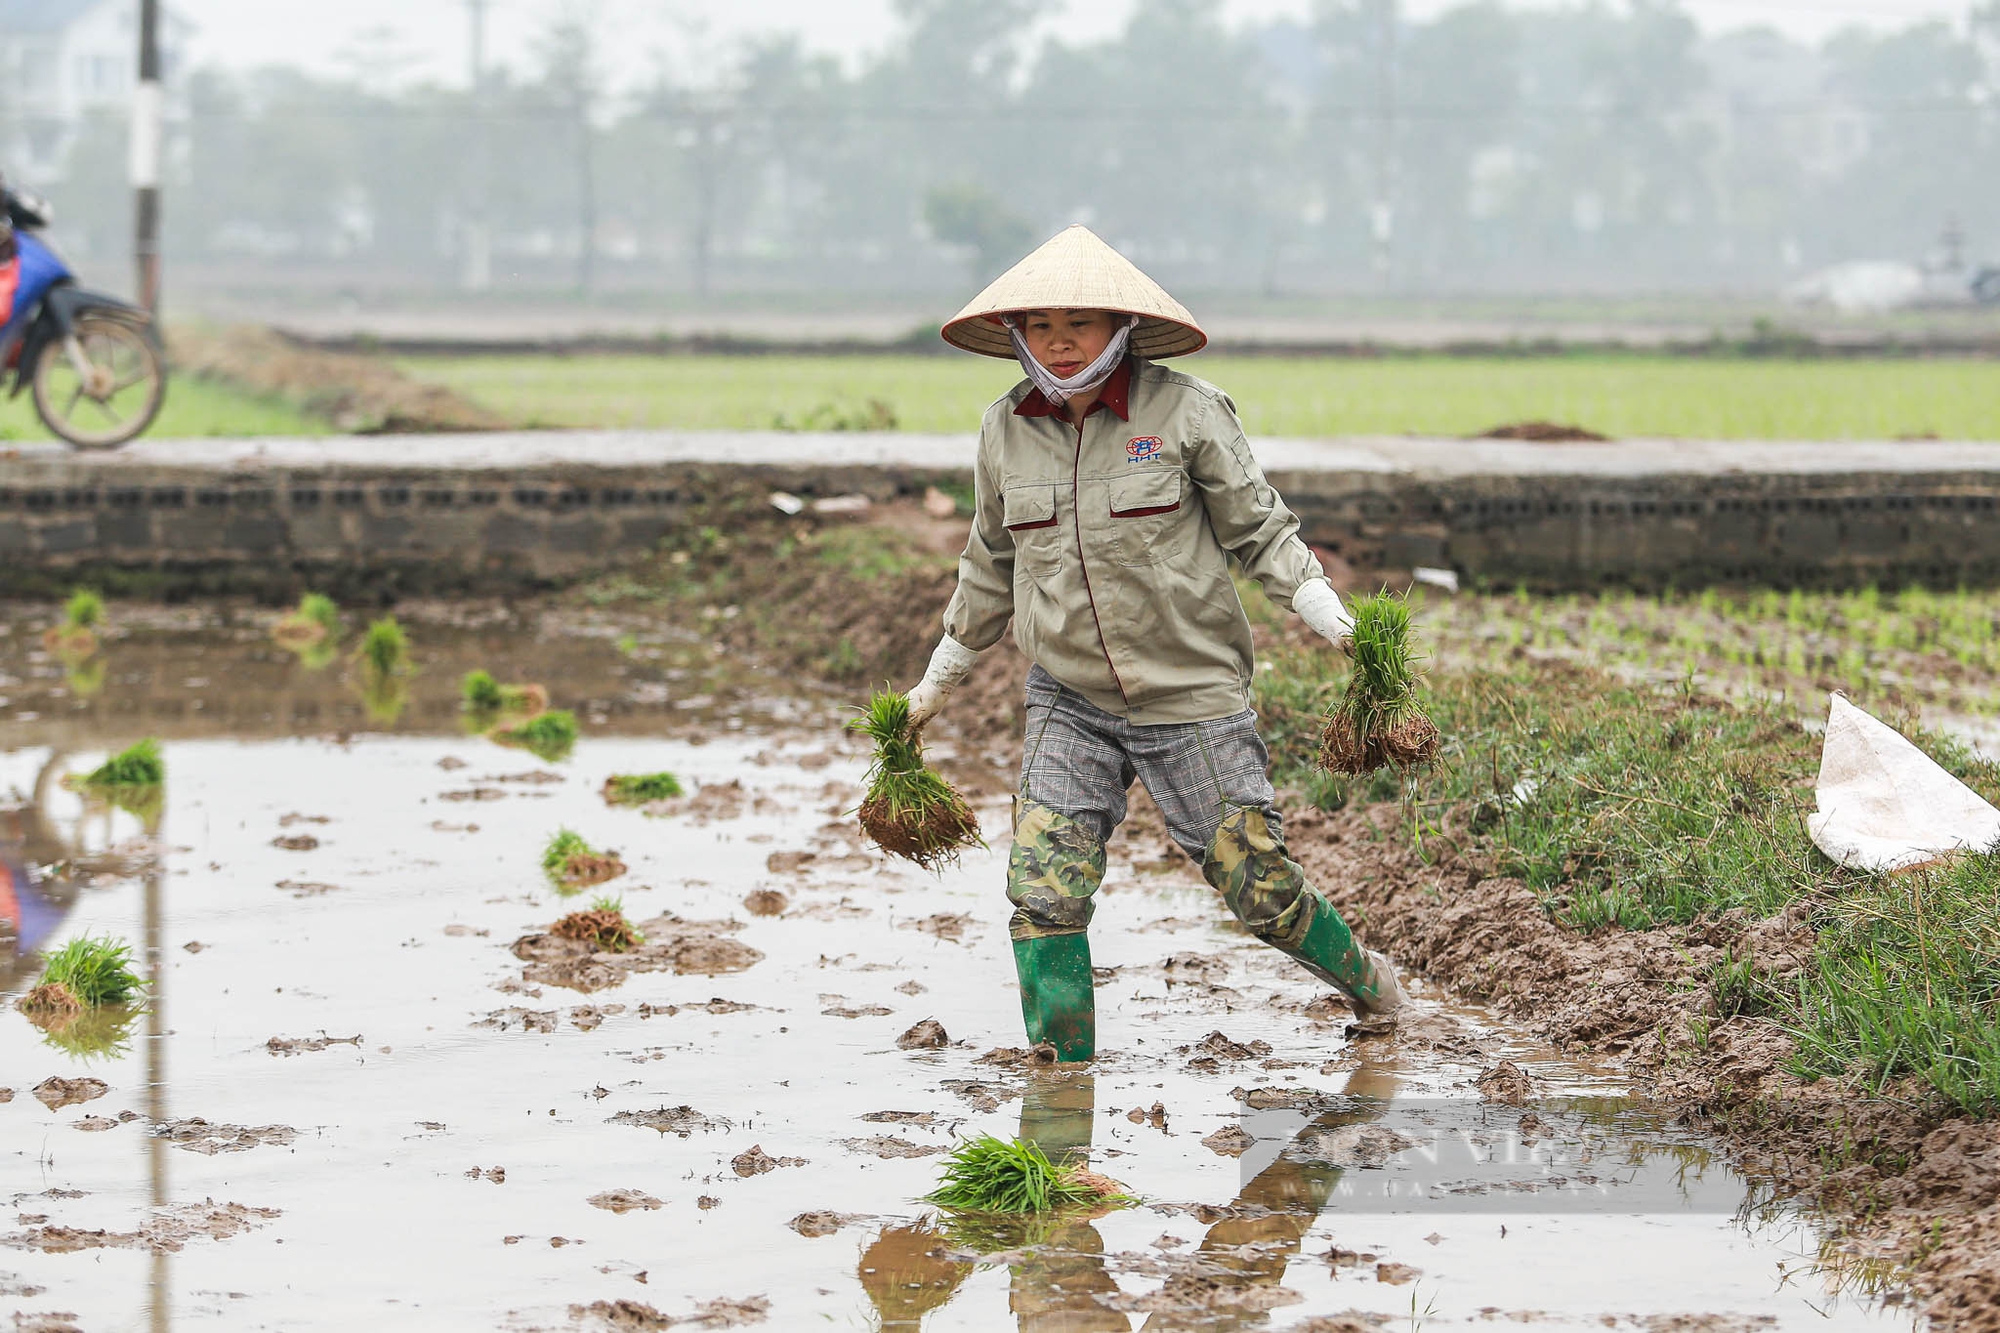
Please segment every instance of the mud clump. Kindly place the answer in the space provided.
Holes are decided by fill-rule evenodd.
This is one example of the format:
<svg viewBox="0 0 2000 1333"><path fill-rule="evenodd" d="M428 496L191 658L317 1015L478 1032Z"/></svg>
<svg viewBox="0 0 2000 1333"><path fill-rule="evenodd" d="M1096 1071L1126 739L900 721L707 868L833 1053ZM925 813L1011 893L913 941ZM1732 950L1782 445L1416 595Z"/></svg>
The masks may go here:
<svg viewBox="0 0 2000 1333"><path fill-rule="evenodd" d="M318 838L310 834L287 834L273 838L271 845L279 849L295 851L307 851L316 850L321 844Z"/></svg>
<svg viewBox="0 0 2000 1333"><path fill-rule="evenodd" d="M948 1046L950 1040L944 1027L935 1019L927 1018L909 1028L896 1039L897 1048L908 1050L925 1049L940 1049Z"/></svg>
<svg viewBox="0 0 2000 1333"><path fill-rule="evenodd" d="M851 1151L884 1159L912 1159L944 1154L948 1149L941 1145L922 1145L894 1136L878 1135L866 1137L843 1139L841 1144Z"/></svg>
<svg viewBox="0 0 2000 1333"><path fill-rule="evenodd" d="M682 1325L706 1328L730 1328L763 1323L769 1313L769 1301L761 1295L738 1299L717 1299L698 1303L691 1314L677 1317L665 1314L648 1304L624 1299L569 1306L571 1320L595 1319L607 1327L618 1330L653 1330Z"/></svg>
<svg viewBox="0 0 2000 1333"><path fill-rule="evenodd" d="M1201 1140L1203 1145L1220 1156L1239 1157L1255 1145L1256 1139L1239 1125L1229 1125Z"/></svg>
<svg viewBox="0 0 2000 1333"><path fill-rule="evenodd" d="M754 1145L731 1159L731 1168L737 1177L746 1178L767 1173L781 1167L795 1167L807 1165L806 1159L791 1157L773 1157L764 1152L760 1145Z"/></svg>
<svg viewBox="0 0 2000 1333"><path fill-rule="evenodd" d="M1482 1072L1474 1082L1483 1099L1517 1107L1525 1105L1532 1094L1532 1081L1526 1073L1510 1061L1504 1061Z"/></svg>
<svg viewBox="0 0 2000 1333"><path fill-rule="evenodd" d="M155 1129L154 1135L181 1149L206 1156L247 1151L266 1144L282 1146L291 1144L297 1134L288 1126L273 1125L251 1128L239 1126L212 1124L204 1119L197 1117L168 1123Z"/></svg>
<svg viewBox="0 0 2000 1333"><path fill-rule="evenodd" d="M817 1238L835 1234L854 1219L849 1215L829 1210L817 1210L800 1213L786 1224L802 1237Z"/></svg>
<svg viewBox="0 0 2000 1333"><path fill-rule="evenodd" d="M1539 420L1530 420L1491 427L1471 438L1544 442L1607 442L1609 437L1580 426Z"/></svg>
<svg viewBox="0 0 2000 1333"><path fill-rule="evenodd" d="M277 1209L249 1207L232 1202L218 1206L211 1198L200 1204L181 1205L156 1211L135 1231L88 1230L54 1225L35 1226L11 1236L0 1237L0 1242L50 1253L71 1253L94 1249L119 1248L147 1250L157 1254L181 1251L189 1240L203 1238L225 1240L281 1215Z"/></svg>
<svg viewBox="0 0 2000 1333"><path fill-rule="evenodd" d="M105 1081L92 1077L66 1078L59 1076L52 1076L34 1087L33 1095L52 1111L93 1100L108 1094L109 1086Z"/></svg>
<svg viewBox="0 0 2000 1333"><path fill-rule="evenodd" d="M614 1114L607 1123L634 1125L653 1129L663 1135L670 1133L685 1139L697 1132L712 1132L731 1128L730 1122L720 1118L707 1116L686 1105L669 1108L664 1107L649 1111L627 1111Z"/></svg>
<svg viewBox="0 0 2000 1333"><path fill-rule="evenodd" d="M765 955L730 936L743 928L737 921L687 921L667 913L637 926L643 942L621 952L603 952L590 941L560 937L552 932L523 936L512 945L514 955L527 964L521 979L530 984L554 985L586 993L620 984L634 972L667 971L679 974L714 975L743 971L761 961Z"/></svg>
<svg viewBox="0 0 2000 1333"><path fill-rule="evenodd" d="M317 1037L305 1038L287 1038L275 1036L268 1039L265 1048L273 1055L291 1056L299 1053L324 1051L333 1045L343 1044L358 1047L362 1041L361 1033L345 1038L334 1038L323 1033Z"/></svg>
<svg viewBox="0 0 2000 1333"><path fill-rule="evenodd" d="M1099 1295L1097 1299L1108 1308L1123 1313L1145 1313L1192 1316L1227 1319L1235 1315L1254 1314L1303 1302L1304 1296L1290 1288L1254 1282L1251 1278L1178 1272L1154 1291L1138 1295L1111 1293Z"/></svg>
<svg viewBox="0 0 2000 1333"><path fill-rule="evenodd" d="M781 916L789 905L789 899L782 892L772 889L760 889L749 893L743 900L743 907L753 915L764 917L772 917Z"/></svg>
<svg viewBox="0 0 2000 1333"><path fill-rule="evenodd" d="M663 1201L640 1190L622 1188L601 1192L588 1198L587 1202L595 1207L621 1215L631 1211L653 1211L664 1207Z"/></svg>

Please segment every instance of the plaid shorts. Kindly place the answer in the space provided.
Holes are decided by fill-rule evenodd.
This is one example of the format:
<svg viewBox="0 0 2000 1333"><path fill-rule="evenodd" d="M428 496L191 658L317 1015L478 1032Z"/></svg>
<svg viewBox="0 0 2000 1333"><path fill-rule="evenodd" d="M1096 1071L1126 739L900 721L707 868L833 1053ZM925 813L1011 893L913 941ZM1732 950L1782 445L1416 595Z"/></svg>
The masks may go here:
<svg viewBox="0 0 2000 1333"><path fill-rule="evenodd" d="M1282 846L1282 825L1268 773L1269 755L1257 729L1254 709L1206 722L1138 725L1098 708L1035 665L1027 675L1025 740L1021 794L1073 820L1102 842L1126 818L1128 789L1136 776L1163 812L1171 837L1199 863L1221 820L1235 806L1263 810Z"/></svg>

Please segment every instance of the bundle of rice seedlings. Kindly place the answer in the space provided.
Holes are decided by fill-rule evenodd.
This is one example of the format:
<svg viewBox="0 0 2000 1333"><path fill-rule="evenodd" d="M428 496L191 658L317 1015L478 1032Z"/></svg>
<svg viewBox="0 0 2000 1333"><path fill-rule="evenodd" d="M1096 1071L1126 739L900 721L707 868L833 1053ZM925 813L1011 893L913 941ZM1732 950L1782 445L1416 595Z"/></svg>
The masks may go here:
<svg viewBox="0 0 2000 1333"><path fill-rule="evenodd" d="M124 787L157 787L165 782L165 770L158 740L149 736L108 758L94 770L80 778L69 779L66 784L74 789L85 788L102 789Z"/></svg>
<svg viewBox="0 0 2000 1333"><path fill-rule="evenodd" d="M87 587L74 590L65 605L63 621L45 632L43 642L46 648L67 661L80 661L94 653L98 645L98 632L106 622L104 603L100 595Z"/></svg>
<svg viewBox="0 0 2000 1333"><path fill-rule="evenodd" d="M882 849L934 871L954 861L962 849L983 845L977 818L955 787L923 762L920 740L910 733L908 697L888 691L875 693L861 715L847 725L873 739L876 749L865 796L857 811L863 833Z"/></svg>
<svg viewBox="0 0 2000 1333"><path fill-rule="evenodd" d="M337 605L326 595L310 592L303 595L297 607L275 623L272 634L280 644L290 648L303 649L337 637L339 632L339 613Z"/></svg>
<svg viewBox="0 0 2000 1333"><path fill-rule="evenodd" d="M563 938L585 941L601 952L623 952L644 942L644 936L629 923L623 912L621 899L606 895L594 899L589 908L570 913L557 921L551 928L551 934Z"/></svg>
<svg viewBox="0 0 2000 1333"><path fill-rule="evenodd" d="M548 710L518 724L492 731L492 738L502 744L524 748L547 762L558 762L569 757L579 736L574 713L568 710Z"/></svg>
<svg viewBox="0 0 2000 1333"><path fill-rule="evenodd" d="M24 1010L33 1005L48 1013L58 1014L125 1004L137 997L145 982L130 969L130 946L107 937L78 937L47 957L39 983L20 1003Z"/></svg>
<svg viewBox="0 0 2000 1333"><path fill-rule="evenodd" d="M523 685L503 684L484 669L475 669L465 675L461 683L462 706L469 713L481 718L510 714L532 717L545 711L548 705L548 692L543 685L532 683Z"/></svg>
<svg viewBox="0 0 2000 1333"><path fill-rule="evenodd" d="M613 775L604 782L601 794L606 802L613 805L641 805L682 796L684 792L683 786L671 772L661 772L639 775Z"/></svg>
<svg viewBox="0 0 2000 1333"><path fill-rule="evenodd" d="M392 614L369 624L359 649L359 658L364 669L378 677L404 674L409 667L409 648L407 635Z"/></svg>
<svg viewBox="0 0 2000 1333"><path fill-rule="evenodd" d="M1039 1214L1071 1207L1093 1208L1133 1202L1119 1183L1072 1162L1053 1163L1033 1141L1005 1141L988 1134L967 1140L945 1158L942 1182L925 1200L951 1210L988 1213Z"/></svg>
<svg viewBox="0 0 2000 1333"><path fill-rule="evenodd" d="M541 863L545 875L559 892L572 893L624 874L627 868L615 852L599 852L572 830L562 827L551 837L544 850Z"/></svg>
<svg viewBox="0 0 2000 1333"><path fill-rule="evenodd" d="M1360 776L1389 765L1405 770L1434 760L1441 744L1440 732L1416 700L1418 656L1410 643L1411 614L1405 598L1387 591L1354 600L1353 669L1343 695L1325 719L1320 739L1319 764L1330 773Z"/></svg>

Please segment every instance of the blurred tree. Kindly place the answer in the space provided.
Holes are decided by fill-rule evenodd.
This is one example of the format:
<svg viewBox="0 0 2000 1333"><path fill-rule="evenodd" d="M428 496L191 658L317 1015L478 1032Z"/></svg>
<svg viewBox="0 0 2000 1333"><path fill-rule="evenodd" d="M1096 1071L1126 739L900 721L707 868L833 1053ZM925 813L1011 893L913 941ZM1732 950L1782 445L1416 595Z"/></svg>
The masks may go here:
<svg viewBox="0 0 2000 1333"><path fill-rule="evenodd" d="M979 185L963 182L932 187L924 196L923 211L924 222L935 239L970 251L971 278L976 286L985 284L1021 257L1038 239L1032 224L1011 210L1006 200Z"/></svg>

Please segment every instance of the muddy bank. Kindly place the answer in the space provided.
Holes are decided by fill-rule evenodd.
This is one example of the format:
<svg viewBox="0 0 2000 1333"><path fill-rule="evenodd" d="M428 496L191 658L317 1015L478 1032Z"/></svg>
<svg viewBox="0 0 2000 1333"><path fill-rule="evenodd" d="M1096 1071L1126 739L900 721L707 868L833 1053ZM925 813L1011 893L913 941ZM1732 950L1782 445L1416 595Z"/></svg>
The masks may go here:
<svg viewBox="0 0 2000 1333"><path fill-rule="evenodd" d="M220 330L176 326L171 335L171 357L177 372L220 381L255 394L278 398L328 421L339 430L368 434L502 429L514 424L444 387L411 380L384 359L354 351L334 351L297 342L266 327L239 325Z"/></svg>

